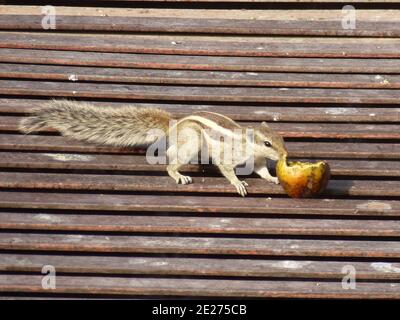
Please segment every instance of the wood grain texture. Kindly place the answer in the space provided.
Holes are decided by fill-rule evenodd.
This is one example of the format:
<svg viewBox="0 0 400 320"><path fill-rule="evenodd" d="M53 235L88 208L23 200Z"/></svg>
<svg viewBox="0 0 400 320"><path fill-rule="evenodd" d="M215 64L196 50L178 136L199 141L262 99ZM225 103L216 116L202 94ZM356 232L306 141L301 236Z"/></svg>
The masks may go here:
<svg viewBox="0 0 400 320"><path fill-rule="evenodd" d="M0 61L4 63L20 63L66 65L73 66L91 66L160 69L187 70L195 70L261 72L305 72L328 73L378 73L400 73L400 59L330 58L300 58L248 57L239 57L180 55L174 55L125 53L90 52L70 51L60 51L48 49L37 50L33 49L20 49L0 48Z"/></svg>
<svg viewBox="0 0 400 320"><path fill-rule="evenodd" d="M358 20L356 29L343 28L341 19L333 20L305 20L301 21L293 20L275 20L237 19L233 18L229 19L166 17L144 17L74 16L57 14L55 21L57 31L91 31L114 32L149 32L172 33L236 34L245 35L257 35L312 36L346 36L369 37L400 37L399 21L370 21ZM42 21L43 15L17 15L0 15L0 30L43 30Z"/></svg>
<svg viewBox="0 0 400 320"><path fill-rule="evenodd" d="M321 139L321 138L336 139L400 139L400 125L394 124L387 125L385 124L352 124L322 123L283 123L273 122L268 125L285 138L308 138ZM0 119L0 131L11 131L18 132L18 125L22 118L20 117L2 116ZM260 122L240 122L241 126L260 127ZM58 132L51 128L46 128L40 131L43 132Z"/></svg>
<svg viewBox="0 0 400 320"><path fill-rule="evenodd" d="M0 159L0 168L50 169L85 170L118 170L138 172L154 172L166 170L166 165L156 164L149 164L144 156L140 155L119 155L91 154L93 155L74 153L50 153L2 152ZM389 177L400 177L400 165L399 161L350 160L344 160L330 159L329 163L332 175L337 176L366 176ZM217 168L212 166L188 165L183 167L183 171L197 173L206 171L213 174L218 172ZM301 161L313 161L310 159L301 159Z"/></svg>
<svg viewBox="0 0 400 320"><path fill-rule="evenodd" d="M44 189L79 190L87 190L153 192L179 192L235 194L237 191L224 177L193 177L193 183L188 185L176 184L172 178L165 176L116 175L74 174L40 173L4 172L0 172L0 188ZM349 180L331 180L324 194L326 196L400 196L400 181ZM246 180L249 185L247 189L250 194L277 195L286 195L281 186L266 182L260 178L248 178Z"/></svg>
<svg viewBox="0 0 400 320"><path fill-rule="evenodd" d="M279 87L332 88L352 88L375 89L379 88L400 89L400 75L390 75L386 74L380 75L344 74L280 73L229 72L211 71L165 70L143 69L102 68L86 67L64 66L33 65L25 64L0 64L0 77L14 79L31 79L80 82L101 82L124 83L180 85L207 85L224 86Z"/></svg>
<svg viewBox="0 0 400 320"><path fill-rule="evenodd" d="M273 20L277 21L282 20L309 21L311 16L313 20L323 21L336 20L340 20L343 16L342 8L329 10L319 9L307 9L305 8L288 10L268 8L268 10L256 9L252 9L248 8L245 10L226 8L220 9L203 9L197 8L193 9L187 8L154 8L152 7L144 8L101 7L81 6L77 7L67 6L57 6L57 14L65 16L122 17L134 17L157 18L161 17L180 18L196 18L209 19L209 18L226 20L234 18L247 20L251 19L260 20ZM357 8L357 18L363 21L400 21L399 10L393 9L380 9L379 11L366 9ZM0 7L0 15L36 15L41 13L41 6L29 6L27 5L21 6L8 5Z"/></svg>
<svg viewBox="0 0 400 320"><path fill-rule="evenodd" d="M224 37L172 36L102 35L95 35L55 33L26 33L0 32L0 48L9 48L68 50L102 52L166 54L230 56L280 57L359 58L400 58L400 39L378 38L350 38L346 39L336 38L303 38L297 37L293 38L253 37L241 37L240 41L234 37Z"/></svg>
<svg viewBox="0 0 400 320"><path fill-rule="evenodd" d="M5 211L0 213L0 229L17 230L40 230L114 232L143 232L160 233L183 234L187 233L194 234L225 234L274 235L353 236L384 237L400 237L400 221L392 220L386 221L374 220L305 219L265 218L226 218L193 216L185 217L177 217L172 215L164 216L130 216L113 214L109 215L89 214L91 215L50 213L18 213Z"/></svg>
<svg viewBox="0 0 400 320"><path fill-rule="evenodd" d="M79 83L73 83L42 81L28 81L0 80L0 94L18 96L60 97L77 98L99 98L120 99L139 100L184 101L247 102L270 103L323 103L346 104L396 104L400 98L400 91L387 89L343 89L293 88L285 88L230 87L172 86L141 85L125 84Z"/></svg>
<svg viewBox="0 0 400 320"><path fill-rule="evenodd" d="M311 142L287 142L286 145L291 157L302 158L340 158L363 159L400 159L400 144L396 143L374 143L362 142L358 143L354 142ZM145 154L144 149L124 148L120 148L104 146L98 146L91 144L76 141L57 136L22 135L12 134L0 134L0 150L37 151L64 152L104 153L107 154Z"/></svg>
<svg viewBox="0 0 400 320"><path fill-rule="evenodd" d="M330 199L293 199L273 197L267 197L262 199L249 197L245 198L216 196L194 196L148 195L131 195L115 194L73 193L59 192L50 194L45 192L16 192L1 190L0 195L0 208L39 209L91 210L100 210L146 212L192 212L221 213L288 214L367 216L400 216L400 202L396 200L380 200Z"/></svg>
<svg viewBox="0 0 400 320"><path fill-rule="evenodd" d="M90 296L91 294L128 295L176 296L233 297L292 298L330 298L399 299L399 284L387 282L369 283L357 283L357 290L344 290L340 281L323 282L311 281L288 281L232 280L228 281L222 280L194 279L154 279L111 277L91 277L57 276L57 286L53 293L80 293ZM0 292L48 293L41 285L42 276L24 275L0 275Z"/></svg>
<svg viewBox="0 0 400 320"><path fill-rule="evenodd" d="M247 259L239 258L229 259L174 257L98 256L91 255L77 256L71 256L59 254L48 255L44 254L0 254L0 271L35 272L41 272L43 265L53 265L59 273L75 273L79 274L90 273L105 276L109 274L148 275L204 276L224 276L263 277L298 278L339 279L343 278L342 268L351 263L357 271L357 278L361 280L365 279L396 280L400 279L399 263L380 262L332 261L290 260Z"/></svg>
<svg viewBox="0 0 400 320"><path fill-rule="evenodd" d="M281 10L282 16L272 10L199 10L59 7L55 32L42 32L40 7L0 7L0 97L0 294L8 297L48 295L52 297L73 296L144 297L148 296L298 298L376 298L399 299L400 218L400 111L398 107L400 82L400 16L397 10L357 10L357 29L347 31L341 27L341 10ZM51 129L36 135L16 135L18 121L48 98L91 99L96 106L118 108L127 100L144 107L161 107L179 117L203 110L222 113L245 125L266 121L286 138L290 157L306 160L328 159L333 175L325 194L317 199L289 199L281 188L254 177L247 177L249 196L242 199L214 167L190 165L183 169L193 176L194 184L183 186L175 184L165 173L165 165L148 165L142 149L99 146L70 140L59 136ZM57 269L57 289L51 292L42 288L41 268L49 263ZM357 271L357 290L343 290L341 282L345 265L352 265Z"/></svg>
<svg viewBox="0 0 400 320"><path fill-rule="evenodd" d="M0 238L0 249L15 250L65 251L121 253L162 253L185 254L251 255L262 256L299 256L346 257L395 258L400 258L400 245L398 241L368 241L346 240L318 240L310 239L304 240L282 239L228 238L194 237L140 236L93 235L71 234L53 234L1 233Z"/></svg>
<svg viewBox="0 0 400 320"><path fill-rule="evenodd" d="M387 108L382 106L374 107L348 107L344 106L338 107L333 106L321 107L297 107L275 106L257 106L245 105L243 106L231 104L227 105L207 104L182 104L142 103L134 102L135 105L141 107L151 107L164 109L172 113L177 117L182 117L198 111L210 111L220 113L226 115L235 120L243 121L298 122L300 118L302 122L351 122L356 123L360 122L377 123L383 122L388 123L396 123L400 122L400 108L391 107ZM0 98L0 114L7 116L7 113L20 114L24 114L31 113L33 108L39 107L47 100L16 98L18 99L4 98ZM98 107L107 107L118 108L128 103L112 101L107 102L87 101Z"/></svg>

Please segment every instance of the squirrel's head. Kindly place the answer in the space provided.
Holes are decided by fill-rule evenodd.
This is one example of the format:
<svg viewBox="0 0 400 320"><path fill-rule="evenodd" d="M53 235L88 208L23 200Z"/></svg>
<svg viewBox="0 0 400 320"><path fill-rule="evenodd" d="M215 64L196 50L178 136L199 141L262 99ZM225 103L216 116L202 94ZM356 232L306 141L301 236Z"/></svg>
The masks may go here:
<svg viewBox="0 0 400 320"><path fill-rule="evenodd" d="M287 151L285 147L283 138L276 132L268 126L266 122L262 122L260 126L255 131L255 141L258 148L257 148L260 153L267 158L274 160L278 160L283 157L287 155Z"/></svg>

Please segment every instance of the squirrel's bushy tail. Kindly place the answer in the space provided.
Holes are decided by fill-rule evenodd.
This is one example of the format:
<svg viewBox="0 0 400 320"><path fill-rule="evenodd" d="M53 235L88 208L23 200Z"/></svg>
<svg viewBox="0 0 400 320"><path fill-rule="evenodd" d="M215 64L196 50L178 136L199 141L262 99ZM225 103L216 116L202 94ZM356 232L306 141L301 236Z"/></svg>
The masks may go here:
<svg viewBox="0 0 400 320"><path fill-rule="evenodd" d="M100 144L104 144L116 146L127 146L148 145L154 142L161 136L167 132L171 118L170 114L160 109L152 108L141 108L133 106L125 106L117 108L113 108L97 107L87 103L67 100L53 100L48 102L41 107L34 110L32 115L21 120L19 128L22 132L27 133L40 130L46 127L52 128L58 130L62 135L76 139Z"/></svg>

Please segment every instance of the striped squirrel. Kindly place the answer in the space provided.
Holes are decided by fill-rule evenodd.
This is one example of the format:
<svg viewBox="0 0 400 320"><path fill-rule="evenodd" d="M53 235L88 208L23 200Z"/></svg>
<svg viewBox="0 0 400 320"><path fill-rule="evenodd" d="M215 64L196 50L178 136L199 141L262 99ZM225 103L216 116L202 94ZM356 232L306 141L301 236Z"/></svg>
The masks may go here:
<svg viewBox="0 0 400 320"><path fill-rule="evenodd" d="M179 119L174 119L170 113L157 108L141 108L129 105L117 108L102 108L83 102L64 100L53 100L46 103L41 107L34 109L32 115L22 119L18 128L24 133L28 133L48 127L58 130L64 136L84 141L115 146L149 146L162 138L167 138L168 144L166 155L168 159L167 172L177 183L187 184L192 182L192 178L181 174L179 170L181 166L188 163L194 158L198 158L204 147L208 154L208 158L212 160L241 196L245 196L247 183L238 179L234 169L244 163L251 157L253 165L251 172L255 172L262 178L270 182L278 184L278 179L270 175L266 163L266 159L277 160L287 155L283 139L264 122L256 127L242 127L231 119L223 115L211 112L201 111ZM228 162L225 157L222 161L222 154L233 148L233 141L239 141L241 152L233 152ZM215 138L210 132L215 132L222 135L226 138L221 142L219 138ZM178 134L175 142L170 142L173 130ZM150 130L159 130L159 135L149 134ZM251 152L243 154L243 145ZM219 161L214 161L216 153L220 155ZM252 132L252 136L246 135L245 132Z"/></svg>

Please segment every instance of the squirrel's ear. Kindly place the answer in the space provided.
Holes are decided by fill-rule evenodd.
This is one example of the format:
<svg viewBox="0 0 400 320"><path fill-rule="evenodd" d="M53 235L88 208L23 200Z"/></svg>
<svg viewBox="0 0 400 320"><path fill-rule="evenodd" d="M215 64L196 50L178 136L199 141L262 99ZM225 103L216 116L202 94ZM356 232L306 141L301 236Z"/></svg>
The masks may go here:
<svg viewBox="0 0 400 320"><path fill-rule="evenodd" d="M264 121L260 124L264 127L270 129L270 128L266 122Z"/></svg>

